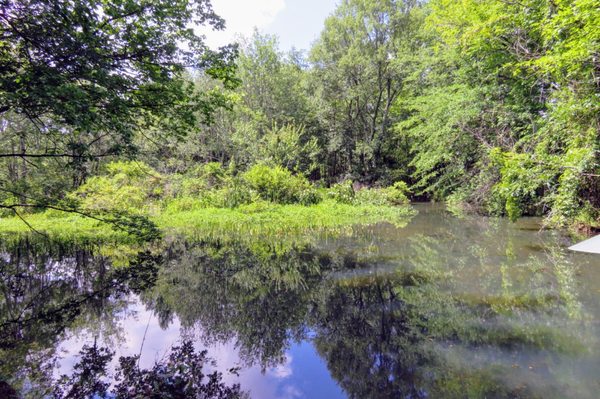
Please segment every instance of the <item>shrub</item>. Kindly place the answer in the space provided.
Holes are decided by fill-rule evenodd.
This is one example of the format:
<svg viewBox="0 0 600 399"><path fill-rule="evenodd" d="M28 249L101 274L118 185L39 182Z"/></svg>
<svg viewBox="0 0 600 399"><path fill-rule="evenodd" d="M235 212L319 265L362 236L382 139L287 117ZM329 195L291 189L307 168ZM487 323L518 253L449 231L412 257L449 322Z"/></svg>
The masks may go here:
<svg viewBox="0 0 600 399"><path fill-rule="evenodd" d="M249 204L258 200L262 197L249 186L243 178L237 177L232 177L224 188L215 191L213 199L215 206L230 208L234 208L242 205Z"/></svg>
<svg viewBox="0 0 600 399"><path fill-rule="evenodd" d="M332 185L327 192L327 198L333 199L337 202L345 204L352 204L354 200L355 194L353 189L351 180L346 180L340 183Z"/></svg>
<svg viewBox="0 0 600 399"><path fill-rule="evenodd" d="M79 202L87 210L110 210L128 212L135 214L141 214L152 212L157 206L156 202L164 196L164 178L147 165L139 162L114 162L106 165L106 175L93 177L71 194L71 198Z"/></svg>
<svg viewBox="0 0 600 399"><path fill-rule="evenodd" d="M148 165L142 162L130 161L117 161L106 164L105 169L108 176L114 178L134 180L141 180L150 177L159 177L158 173Z"/></svg>
<svg viewBox="0 0 600 399"><path fill-rule="evenodd" d="M358 190L355 194L352 204L357 205L369 205L382 206L389 205L385 189L376 189L364 189Z"/></svg>
<svg viewBox="0 0 600 399"><path fill-rule="evenodd" d="M210 189L206 187L197 191L192 191L186 188L186 184L199 180L198 178L184 179L181 192L176 198L170 200L165 208L168 213L174 213L180 211L190 211L205 208L234 208L261 200L260 196L240 177L228 177L224 186L218 189L214 188Z"/></svg>
<svg viewBox="0 0 600 399"><path fill-rule="evenodd" d="M391 186L384 189L387 202L391 205L401 205L405 204L409 202L408 196L409 192L409 189L406 183L402 181L398 181Z"/></svg>
<svg viewBox="0 0 600 399"><path fill-rule="evenodd" d="M408 198L406 194L408 193L408 186L403 182L398 182L391 186L386 188L378 188L362 189L355 192L352 185L352 181L348 180L332 186L327 193L327 197L333 199L339 203L359 205L373 205L378 206L401 205L408 203Z"/></svg>
<svg viewBox="0 0 600 399"><path fill-rule="evenodd" d="M262 164L257 164L243 174L243 178L247 185L256 192L261 199L275 203L285 204L300 203L306 205L314 204L319 202L320 198L316 190L305 177L294 175L288 170L278 166L272 167Z"/></svg>
<svg viewBox="0 0 600 399"><path fill-rule="evenodd" d="M206 183L208 188L217 188L221 187L226 184L229 177L230 177L228 171L224 169L222 164L218 162L210 162L202 166L202 177Z"/></svg>

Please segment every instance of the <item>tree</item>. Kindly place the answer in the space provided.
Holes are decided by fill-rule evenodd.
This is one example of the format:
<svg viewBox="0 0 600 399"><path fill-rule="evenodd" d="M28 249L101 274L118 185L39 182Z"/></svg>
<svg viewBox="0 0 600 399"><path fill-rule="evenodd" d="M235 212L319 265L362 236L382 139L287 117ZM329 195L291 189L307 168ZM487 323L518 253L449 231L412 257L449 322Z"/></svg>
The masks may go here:
<svg viewBox="0 0 600 399"><path fill-rule="evenodd" d="M393 104L403 89L405 81L411 72L413 60L407 55L419 48L419 40L415 33L419 23L411 14L411 10L418 5L418 1L406 0L401 1L379 0L362 1L354 0L345 0L325 22L325 28L311 54L315 77L319 84L319 93L322 104L321 117L327 131L332 175L351 173L364 178L376 179L380 168L384 165L383 158L391 124L391 113Z"/></svg>
<svg viewBox="0 0 600 399"><path fill-rule="evenodd" d="M235 46L225 46L214 52L206 46L201 35L194 33L194 27L206 25L218 30L224 28L224 21L214 13L209 0L181 0L173 1L79 0L58 2L47 0L1 0L0 15L0 115L2 119L2 140L9 128L20 138L19 145L7 148L0 154L0 158L9 159L19 158L29 165L41 160L55 159L81 173L74 174L73 185L79 185L85 177L84 163L107 156L135 153L134 136L154 126L165 134L183 136L193 127L198 119L209 120L216 107L223 102L218 92L204 93L196 91L185 74L189 70L201 71L231 88L236 84L234 59L236 52ZM1 181L0 188L13 192L7 181Z"/></svg>
<svg viewBox="0 0 600 399"><path fill-rule="evenodd" d="M276 37L255 31L251 37L241 40L240 53L236 61L237 77L241 83L237 89L226 93L229 106L215 113L214 120L210 125L200 124L196 132L184 141L171 140L170 145L162 145L151 150L144 160L162 171L186 172L200 162L218 162L225 164L232 162L238 167L243 169L259 162L266 162L282 166L294 171L301 172L314 178L319 177L315 162L320 152L317 137L319 130L307 85L308 73L302 53L293 50L286 54L279 49ZM194 82L205 91L217 89L213 80L200 75Z"/></svg>
<svg viewBox="0 0 600 399"><path fill-rule="evenodd" d="M524 214L533 215L549 214L553 223L563 225L576 220L587 225L597 224L600 205L598 178L599 88L600 66L598 52L600 12L593 1L559 1L531 0L516 2L497 0L455 2L446 0L431 1L427 23L432 32L432 60L426 64L423 89L411 100L402 102L410 116L397 126L413 139L415 180L424 192L444 198L451 193L488 213L505 214L514 219Z"/></svg>

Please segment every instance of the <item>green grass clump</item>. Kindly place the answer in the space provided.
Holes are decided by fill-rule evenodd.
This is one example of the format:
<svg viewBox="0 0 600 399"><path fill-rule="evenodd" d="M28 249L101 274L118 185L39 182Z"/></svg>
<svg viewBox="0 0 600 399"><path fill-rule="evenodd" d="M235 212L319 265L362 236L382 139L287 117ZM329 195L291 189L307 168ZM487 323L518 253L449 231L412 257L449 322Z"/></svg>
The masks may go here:
<svg viewBox="0 0 600 399"><path fill-rule="evenodd" d="M28 224L16 217L6 218L0 218L0 239L5 242L15 239L19 239L25 235L30 235L47 236L56 242L75 243L80 245L95 244L103 244L116 242L133 244L137 241L136 237L131 235L124 231L115 229L110 225L93 219L78 215L65 215L61 217L56 217L55 213L51 214L44 213L24 216Z"/></svg>
<svg viewBox="0 0 600 399"><path fill-rule="evenodd" d="M205 237L242 239L249 238L279 238L292 236L297 237L313 235L324 232L338 232L342 229L357 225L364 225L387 222L403 227L414 213L411 207L402 207L340 204L329 199L318 204L306 206L296 204L286 205L259 202L231 209L227 208L203 208L185 212L165 213L155 220L162 229L173 232L181 233L192 238L200 239Z"/></svg>
<svg viewBox="0 0 600 399"><path fill-rule="evenodd" d="M414 210L407 206L403 207L341 204L331 200L326 200L318 204L307 206L296 204L282 205L262 201L233 208L198 208L187 211L166 211L150 218L164 233L182 235L193 240L212 238L251 241L261 239L275 239L279 240L292 239L302 241L322 233L339 234L356 225L365 225L387 222L403 227L414 214ZM111 225L77 215L58 217L53 212L51 217L47 214L26 215L26 220L36 231L49 236L54 240L69 242L102 244L107 243L136 243L136 238L123 231L113 229ZM7 239L25 234L37 234L19 218L2 218L0 222L0 238Z"/></svg>

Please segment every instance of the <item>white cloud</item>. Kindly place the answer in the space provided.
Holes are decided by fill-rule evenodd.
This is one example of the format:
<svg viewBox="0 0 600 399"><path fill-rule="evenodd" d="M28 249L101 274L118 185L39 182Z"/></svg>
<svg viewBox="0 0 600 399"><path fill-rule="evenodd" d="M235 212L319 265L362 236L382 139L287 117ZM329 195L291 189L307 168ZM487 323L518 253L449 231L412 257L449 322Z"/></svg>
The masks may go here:
<svg viewBox="0 0 600 399"><path fill-rule="evenodd" d="M284 396L285 399L292 399L301 398L304 396L301 390L296 387L289 385L288 385L283 388Z"/></svg>
<svg viewBox="0 0 600 399"><path fill-rule="evenodd" d="M213 0L212 2L215 12L226 20L226 29L218 32L203 30L200 32L205 34L207 38L207 42L211 47L215 47L233 42L237 35L246 36L250 36L255 28L262 30L274 21L276 17L285 7L285 0Z"/></svg>
<svg viewBox="0 0 600 399"><path fill-rule="evenodd" d="M268 374L278 379L284 379L289 377L293 374L292 363L292 356L288 354L286 357L285 362L274 367L269 370Z"/></svg>

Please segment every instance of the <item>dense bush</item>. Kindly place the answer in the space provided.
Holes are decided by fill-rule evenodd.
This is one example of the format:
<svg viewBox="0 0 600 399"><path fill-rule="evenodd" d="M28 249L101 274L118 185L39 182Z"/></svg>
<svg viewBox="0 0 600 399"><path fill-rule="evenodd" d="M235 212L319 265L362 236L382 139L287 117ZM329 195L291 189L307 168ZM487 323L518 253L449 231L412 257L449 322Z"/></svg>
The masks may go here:
<svg viewBox="0 0 600 399"><path fill-rule="evenodd" d="M278 166L272 167L263 164L259 164L254 166L243 174L243 178L250 188L256 191L259 197L264 200L282 204L287 204L298 203L304 205L309 205L318 203L321 199L317 191L305 177L298 175L294 175L288 170Z"/></svg>
<svg viewBox="0 0 600 399"><path fill-rule="evenodd" d="M144 163L133 162L115 162L107 164L105 168L106 174L92 177L69 196L79 202L85 210L110 210L127 212L135 214L157 212L156 202L164 197L165 189L165 178Z"/></svg>
<svg viewBox="0 0 600 399"><path fill-rule="evenodd" d="M273 167L263 164L255 165L245 172L238 174L231 168L225 168L219 163L210 163L198 166L187 173L162 176L145 164L134 162L114 162L106 166L104 175L94 177L70 195L85 209L95 211L111 211L124 212L136 215L155 215L163 211L170 213L198 210L204 208L234 208L259 203L312 205L320 203L324 197L339 203L351 205L373 205L384 206L405 204L408 200L406 196L407 187L402 181L388 188L363 189L355 193L350 180L333 186L329 189L318 189L302 175L295 175L288 170L278 166Z"/></svg>
<svg viewBox="0 0 600 399"><path fill-rule="evenodd" d="M327 197L336 201L340 203L349 204L353 203L355 195L351 180L346 180L344 181L333 185L328 189L326 193Z"/></svg>
<svg viewBox="0 0 600 399"><path fill-rule="evenodd" d="M381 206L400 205L405 204L409 202L407 195L409 190L405 182L395 182L392 186L385 188L365 188L355 191L351 180L347 180L334 185L329 188L326 193L327 198L332 199L340 203L358 205L377 205Z"/></svg>
<svg viewBox="0 0 600 399"><path fill-rule="evenodd" d="M384 194L387 200L390 205L398 205L407 204L409 201L408 197L409 191L408 185L402 181L398 181L391 186L384 189Z"/></svg>

